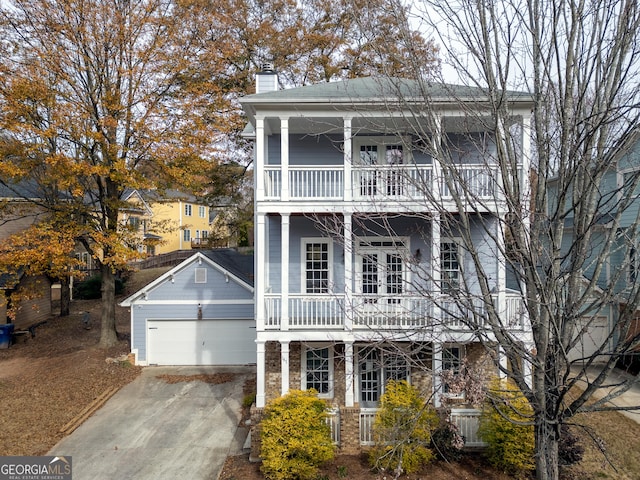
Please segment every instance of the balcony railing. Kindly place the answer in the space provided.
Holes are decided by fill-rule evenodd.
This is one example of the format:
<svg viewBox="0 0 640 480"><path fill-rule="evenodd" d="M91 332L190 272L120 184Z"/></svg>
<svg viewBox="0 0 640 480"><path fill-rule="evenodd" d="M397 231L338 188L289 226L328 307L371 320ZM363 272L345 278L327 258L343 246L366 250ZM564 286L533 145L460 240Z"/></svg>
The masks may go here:
<svg viewBox="0 0 640 480"><path fill-rule="evenodd" d="M478 434L480 411L475 409L451 409L450 416L451 422L458 427L459 434L464 438L464 448L476 448L486 446L486 443L482 440ZM360 429L360 444L364 446L369 446L374 444L373 431L373 426L378 409L372 408L362 408L360 411L360 419L359 423Z"/></svg>
<svg viewBox="0 0 640 480"><path fill-rule="evenodd" d="M352 318L352 329L414 329L428 327L439 327L457 331L470 331L485 326L485 306L478 300L474 300L474 306L465 307L445 297L440 301L420 296L375 296L353 295L348 300L342 295L311 295L289 294L288 299L288 315L286 329L297 330L343 330L345 326L345 318ZM495 308L501 313L504 326L513 330L522 330L525 325L526 313L522 297L514 294L505 294L502 309L498 304L498 295L493 296ZM283 312L281 294L266 294L265 299L265 330L283 330Z"/></svg>
<svg viewBox="0 0 640 480"><path fill-rule="evenodd" d="M286 194L290 200L323 200L338 201L350 198L354 200L420 200L434 198L436 193L443 199L450 199L457 194L469 199L488 200L495 199L499 194L497 167L491 167L484 164L477 165L461 165L455 169L455 174L447 174L434 184L432 165L353 166L351 170L351 184L345 182L344 168L340 166L289 166L287 170L288 190ZM284 196L282 170L282 166L264 166L264 198L258 200L282 200Z"/></svg>

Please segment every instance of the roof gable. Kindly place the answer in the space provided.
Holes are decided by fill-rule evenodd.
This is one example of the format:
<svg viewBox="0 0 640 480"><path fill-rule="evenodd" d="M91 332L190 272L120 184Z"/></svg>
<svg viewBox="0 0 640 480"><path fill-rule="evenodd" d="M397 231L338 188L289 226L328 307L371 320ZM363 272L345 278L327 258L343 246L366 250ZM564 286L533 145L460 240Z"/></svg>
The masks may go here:
<svg viewBox="0 0 640 480"><path fill-rule="evenodd" d="M198 252L182 262L133 294L128 297L119 304L122 306L130 306L138 300L185 271L195 264L205 264L221 273L228 281L232 281L249 292L253 293L253 255L242 255L231 249L221 249L220 253L215 250L205 252ZM250 267L250 271L244 271Z"/></svg>

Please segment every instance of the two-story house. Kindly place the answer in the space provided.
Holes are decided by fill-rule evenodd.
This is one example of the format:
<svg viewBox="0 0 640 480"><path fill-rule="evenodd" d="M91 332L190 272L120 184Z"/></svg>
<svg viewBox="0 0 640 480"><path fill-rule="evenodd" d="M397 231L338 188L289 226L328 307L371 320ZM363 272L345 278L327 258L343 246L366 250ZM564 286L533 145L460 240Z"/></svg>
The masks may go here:
<svg viewBox="0 0 640 480"><path fill-rule="evenodd" d="M175 190L168 190L161 193L157 191L128 189L123 195L122 199L128 206L121 209L121 220L125 226L131 230L132 239L145 254L152 255L166 253L178 250L188 250L194 248L206 247L210 231L210 210L208 206L198 201L194 196Z"/></svg>
<svg viewBox="0 0 640 480"><path fill-rule="evenodd" d="M315 389L334 406L333 436L343 452L354 452L371 443L371 425L388 379L407 379L438 405L448 393L438 372L458 369L464 360L486 369L487 380L498 371L493 358L503 361L498 348L488 350L446 302L449 294L463 285L474 290L473 270L457 238L462 226L455 222L461 208L474 219L469 226L491 274L493 300L508 320L505 325L531 343L520 293L508 290L505 263L491 246L501 234L496 220L507 213L491 171L497 168L492 140L490 112L485 112L487 123L476 120L484 115L478 110L485 93L475 88L431 84L425 87L411 80L364 78L279 90L275 71L266 70L258 74L256 93L240 99L249 121L244 133L255 143L255 300L257 335L257 388L255 417L258 421L264 404L292 389ZM515 124L521 126L523 155L519 169L528 172L526 135L531 105L528 95L514 93L507 97ZM429 153L428 141L448 145L458 173L454 179L442 174L442 161ZM459 410L457 420L469 445L478 444L471 409ZM464 182L478 201L454 201L455 182ZM469 108L477 113L473 122L468 115ZM466 406L463 396L457 399L460 407Z"/></svg>

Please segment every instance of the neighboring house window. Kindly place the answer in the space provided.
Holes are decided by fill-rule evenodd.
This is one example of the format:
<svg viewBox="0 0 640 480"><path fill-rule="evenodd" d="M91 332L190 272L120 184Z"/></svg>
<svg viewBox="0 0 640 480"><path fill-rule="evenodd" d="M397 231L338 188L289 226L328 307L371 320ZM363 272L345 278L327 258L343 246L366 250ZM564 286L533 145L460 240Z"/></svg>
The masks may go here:
<svg viewBox="0 0 640 480"><path fill-rule="evenodd" d="M186 241L190 241L191 239L191 231L188 229L184 229L183 232L183 240Z"/></svg>
<svg viewBox="0 0 640 480"><path fill-rule="evenodd" d="M329 293L330 268L330 245L328 240L305 240L303 243L305 263L305 292L309 294L325 294Z"/></svg>
<svg viewBox="0 0 640 480"><path fill-rule="evenodd" d="M204 206L200 206L198 207L199 217L201 218L205 218L206 214L206 207Z"/></svg>
<svg viewBox="0 0 640 480"><path fill-rule="evenodd" d="M447 240L440 244L440 257L441 279L441 288L443 293L450 294L459 290L461 277L460 253L458 244L454 241Z"/></svg>
<svg viewBox="0 0 640 480"><path fill-rule="evenodd" d="M209 232L207 231L203 231L201 232L202 236L203 239L207 239L208 238L208 234Z"/></svg>
<svg viewBox="0 0 640 480"><path fill-rule="evenodd" d="M333 363L332 350L329 346L319 348L308 348L303 351L303 389L315 389L318 393L319 397L326 398L331 398L333 395Z"/></svg>
<svg viewBox="0 0 640 480"><path fill-rule="evenodd" d="M359 384L360 404L366 408L374 408L378 406L381 397L384 392L386 383L391 380L409 380L409 370L405 355L401 352L385 352L378 348L364 347L358 353Z"/></svg>
<svg viewBox="0 0 640 480"><path fill-rule="evenodd" d="M136 231L140 229L141 221L139 217L131 216L133 217L129 217L128 222L131 229Z"/></svg>
<svg viewBox="0 0 640 480"><path fill-rule="evenodd" d="M192 216L192 205L190 204L185 204L185 216Z"/></svg>

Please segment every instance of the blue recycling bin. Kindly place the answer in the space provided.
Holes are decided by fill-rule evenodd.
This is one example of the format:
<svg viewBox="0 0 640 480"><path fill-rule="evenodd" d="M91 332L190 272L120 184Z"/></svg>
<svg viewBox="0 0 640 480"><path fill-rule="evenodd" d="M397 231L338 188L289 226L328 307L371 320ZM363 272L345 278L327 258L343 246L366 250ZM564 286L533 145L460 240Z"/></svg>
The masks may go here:
<svg viewBox="0 0 640 480"><path fill-rule="evenodd" d="M0 325L0 349L6 349L10 346L13 333L14 329L14 324L12 323Z"/></svg>

